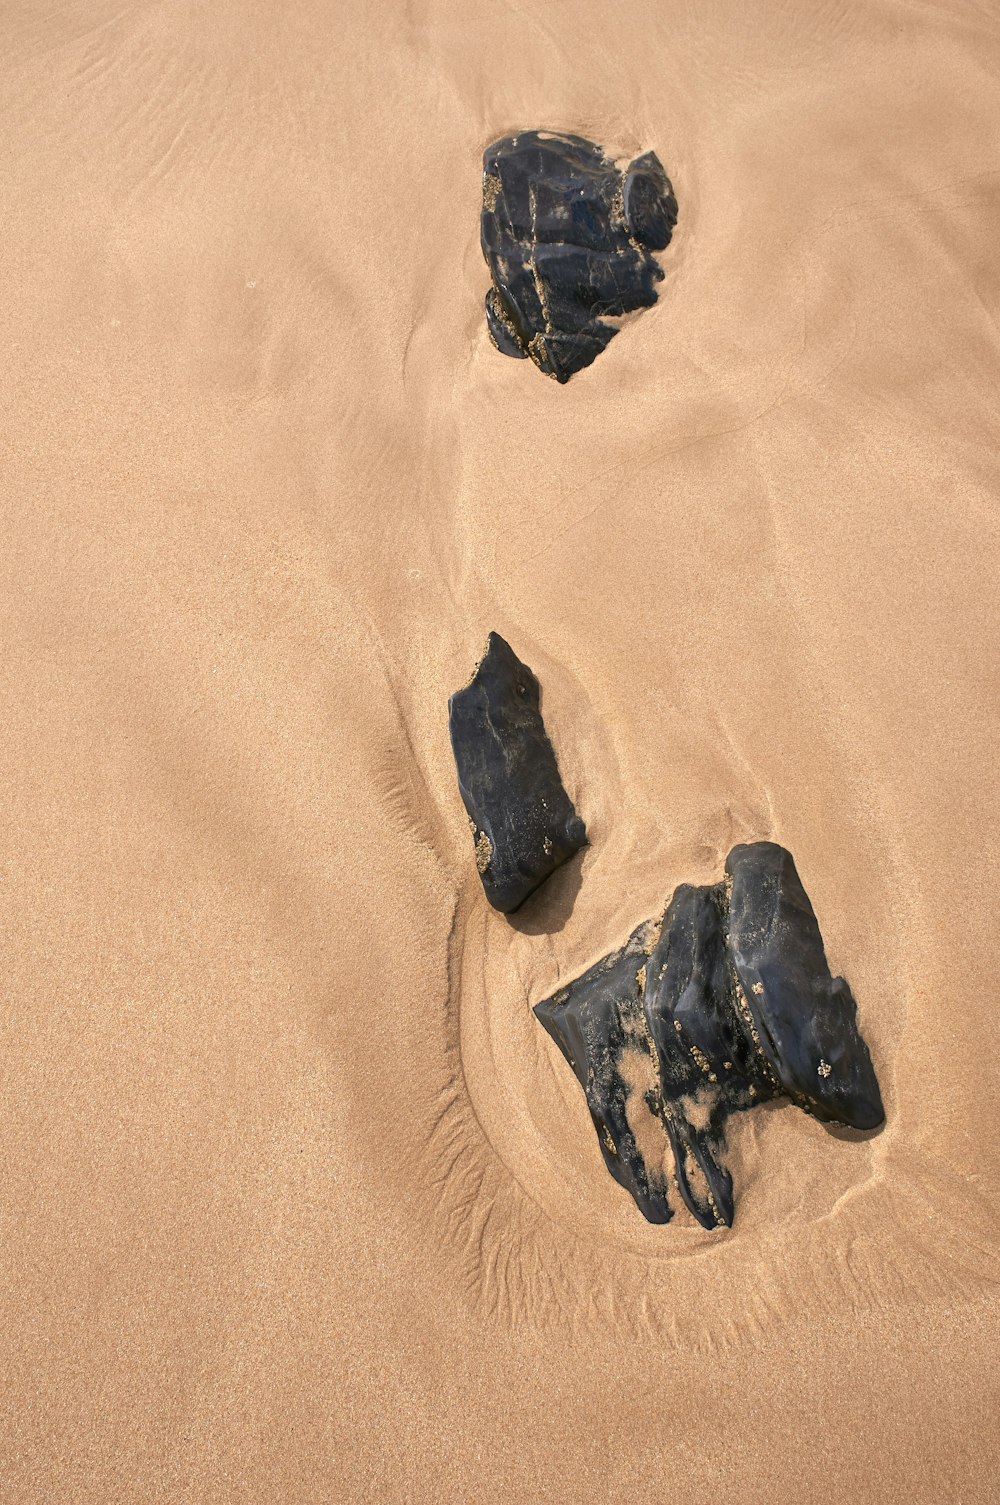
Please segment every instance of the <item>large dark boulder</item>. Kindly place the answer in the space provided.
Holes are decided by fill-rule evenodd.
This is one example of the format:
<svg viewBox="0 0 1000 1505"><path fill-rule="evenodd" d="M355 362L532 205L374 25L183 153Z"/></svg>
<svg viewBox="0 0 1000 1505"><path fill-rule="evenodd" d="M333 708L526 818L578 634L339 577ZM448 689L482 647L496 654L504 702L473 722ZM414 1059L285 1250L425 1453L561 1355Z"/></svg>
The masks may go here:
<svg viewBox="0 0 1000 1505"><path fill-rule="evenodd" d="M485 300L490 337L502 353L519 358L530 357L543 372L562 383L591 363L618 331L608 320L652 305L657 299L656 283L664 276L651 252L666 248L676 223L678 207L669 181L654 152L639 157L623 174L596 144L576 136L527 130L494 142L484 154L481 244L494 283Z"/></svg>
<svg viewBox="0 0 1000 1505"><path fill-rule="evenodd" d="M821 1121L872 1131L884 1121L884 1109L869 1051L858 1029L856 1004L845 980L831 977L816 917L789 852L772 842L734 847L726 864L726 879L715 886L679 886L660 921L638 929L623 947L534 1009L537 1017L559 1046L585 1090L606 1163L650 1221L663 1222L671 1215L659 1157L669 1145L681 1198L706 1229L733 1224L733 1180L723 1161L726 1121L730 1114L785 1096ZM660 1124L662 1140L646 1139L653 1161L641 1153L631 1128L641 1105L629 1102L636 1080L625 1051L647 1048L655 1064L654 1080L642 1088L642 1105Z"/></svg>

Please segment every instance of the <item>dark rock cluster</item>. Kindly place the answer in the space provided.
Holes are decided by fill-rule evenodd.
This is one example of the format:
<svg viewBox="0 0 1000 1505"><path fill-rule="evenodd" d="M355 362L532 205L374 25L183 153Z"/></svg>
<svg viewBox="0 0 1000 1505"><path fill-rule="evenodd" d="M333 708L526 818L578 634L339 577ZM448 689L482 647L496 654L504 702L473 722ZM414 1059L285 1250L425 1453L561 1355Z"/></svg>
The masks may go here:
<svg viewBox="0 0 1000 1505"><path fill-rule="evenodd" d="M660 920L641 925L621 947L533 1010L568 1062L585 1093L606 1166L651 1223L671 1219L671 1185L704 1228L733 1225L734 1181L723 1160L728 1116L785 1097L820 1120L862 1130L876 1129L885 1118L879 1088L848 983L830 973L818 924L789 851L771 842L734 847L719 884L678 887ZM484 154L481 241L492 279L485 308L492 341L504 355L529 359L561 384L594 361L619 330L610 320L653 305L663 273L652 253L666 249L677 221L677 201L659 159L650 151L621 171L596 144L574 135L524 130L493 143ZM586 829L566 791L541 717L539 681L500 636L494 632L469 684L450 698L449 721L461 795L472 826L477 867L489 902L504 914L516 910L557 867L587 844Z"/></svg>
<svg viewBox="0 0 1000 1505"><path fill-rule="evenodd" d="M487 323L495 346L507 356L532 359L541 371L562 383L592 362L619 330L605 320L653 305L663 272L651 253L667 248L677 219L677 203L670 183L655 153L645 153L622 173L599 146L577 136L526 130L493 143L484 154L481 241L493 284L486 298Z"/></svg>
<svg viewBox="0 0 1000 1505"><path fill-rule="evenodd" d="M845 980L831 977L818 924L789 852L774 843L762 842L734 847L727 860L725 880L711 887L679 886L660 921L640 926L622 947L534 1009L537 1017L559 1046L584 1089L606 1165L650 1222L666 1222L672 1215L668 1192L671 1164L681 1198L703 1227L731 1226L734 1213L733 1182L722 1160L728 1115L783 1096L822 1121L871 1131L884 1121L882 1101L868 1049L859 1032L855 1001Z"/></svg>

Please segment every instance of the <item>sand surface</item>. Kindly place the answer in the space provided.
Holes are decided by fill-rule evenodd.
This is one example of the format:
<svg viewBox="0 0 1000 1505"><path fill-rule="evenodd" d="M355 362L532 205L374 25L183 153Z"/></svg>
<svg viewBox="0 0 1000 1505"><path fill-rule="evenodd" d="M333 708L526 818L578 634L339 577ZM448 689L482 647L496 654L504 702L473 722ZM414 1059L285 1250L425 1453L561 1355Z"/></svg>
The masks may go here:
<svg viewBox="0 0 1000 1505"><path fill-rule="evenodd" d="M1000 10L983 0L463 3L8 3L0 9L2 583L0 1167L0 1498L11 1505L332 1502L986 1502L1000 1489L997 1437L997 623L1000 454ZM679 881L714 882L734 841L771 837L791 847L822 924L832 964L852 982L888 1109L886 1130L862 1143L833 1135L786 1104L735 1125L736 1227L647 1226L603 1168L581 1093L529 1008L656 914ZM578 130L621 155L656 149L681 204L661 299L565 388L496 353L486 337L478 221L482 148L508 129ZM446 695L466 680L490 627L501 631L541 677L548 727L593 845L510 924L484 904L447 738Z"/></svg>

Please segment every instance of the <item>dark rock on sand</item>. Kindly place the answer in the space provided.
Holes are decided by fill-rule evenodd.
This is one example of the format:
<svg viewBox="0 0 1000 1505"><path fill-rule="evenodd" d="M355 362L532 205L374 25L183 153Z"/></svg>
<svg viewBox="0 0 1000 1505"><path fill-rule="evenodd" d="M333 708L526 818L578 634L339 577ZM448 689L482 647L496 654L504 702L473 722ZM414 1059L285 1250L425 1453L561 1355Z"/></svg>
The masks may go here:
<svg viewBox="0 0 1000 1505"><path fill-rule="evenodd" d="M745 1003L754 1039L786 1094L817 1118L862 1130L874 1129L885 1120L881 1094L868 1051L858 1029L856 1004L847 982L831 976L818 923L789 852L772 842L734 847L725 864L730 883L728 946L741 1006Z"/></svg>
<svg viewBox="0 0 1000 1505"><path fill-rule="evenodd" d="M541 370L561 383L592 362L618 331L604 320L653 305L657 298L655 285L664 275L650 252L667 247L677 220L677 204L669 181L654 152L646 153L622 173L597 145L576 136L526 130L496 142L485 151L481 244L494 283L485 301L491 338L503 354L531 358Z"/></svg>
<svg viewBox="0 0 1000 1505"><path fill-rule="evenodd" d="M635 977L645 960L648 926L639 927L620 950L602 961L572 984L533 1010L560 1048L583 1087L605 1163L613 1176L630 1193L649 1222L666 1222L672 1217L663 1170L645 1163L627 1114L628 1098L645 1075L652 1081L655 1065L644 1026Z"/></svg>
<svg viewBox="0 0 1000 1505"><path fill-rule="evenodd" d="M734 1213L733 1181L723 1162L727 1116L785 1096L818 1118L860 1129L876 1129L885 1116L869 1052L858 1030L855 1002L846 981L831 978L816 917L787 850L767 842L733 848L726 866L727 880L711 887L679 886L661 921L637 929L626 946L534 1009L537 1017L559 1045L586 1092L606 1163L650 1221L665 1222L670 1215L662 1156L669 1147L680 1196L704 1228L732 1225ZM638 1076L634 1065L644 1049L653 1065L652 1078ZM631 1128L646 1114L642 1154ZM649 1132L654 1119L661 1137Z"/></svg>
<svg viewBox="0 0 1000 1505"><path fill-rule="evenodd" d="M587 844L585 828L561 782L557 762L540 713L540 686L535 676L500 635L491 632L485 654L469 684L449 699L449 724L461 795L473 827L477 865L489 903L502 912L513 912L560 865Z"/></svg>

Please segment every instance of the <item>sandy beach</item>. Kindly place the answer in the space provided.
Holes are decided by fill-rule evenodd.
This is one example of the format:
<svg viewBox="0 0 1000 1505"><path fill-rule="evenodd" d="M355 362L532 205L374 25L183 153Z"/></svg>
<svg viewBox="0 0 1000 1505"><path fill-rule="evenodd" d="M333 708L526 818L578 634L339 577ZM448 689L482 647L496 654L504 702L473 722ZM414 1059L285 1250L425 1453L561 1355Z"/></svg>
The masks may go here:
<svg viewBox="0 0 1000 1505"><path fill-rule="evenodd" d="M1000 557L1000 12L979 0L722 0L319 3L8 3L0 8L2 612L0 1012L0 1500L11 1505L406 1505L551 1502L986 1505L1000 1493L998 1407L998 676ZM682 1208L669 1226L650 1226L603 1167L582 1092L531 1011L691 883L716 883L733 844L762 839L790 848L821 923L832 968L849 979L886 1104L885 1129L859 1139L778 1103L732 1120L736 1225L709 1233ZM564 387L493 349L482 310L490 278L478 243L484 148L527 127L581 133L622 162L655 149L680 205L659 299ZM485 903L448 741L447 696L466 682L492 629L539 675L546 725L591 843L509 920Z"/></svg>

